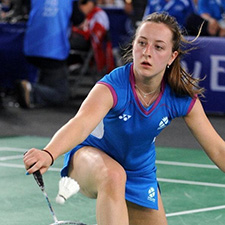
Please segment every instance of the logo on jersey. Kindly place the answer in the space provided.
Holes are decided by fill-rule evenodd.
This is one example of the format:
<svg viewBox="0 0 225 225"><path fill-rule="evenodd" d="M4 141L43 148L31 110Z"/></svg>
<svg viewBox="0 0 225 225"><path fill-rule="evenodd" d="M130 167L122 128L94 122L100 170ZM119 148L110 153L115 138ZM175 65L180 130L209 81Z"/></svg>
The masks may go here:
<svg viewBox="0 0 225 225"><path fill-rule="evenodd" d="M150 187L148 191L148 200L154 202L156 201L155 196L156 195L155 188L154 187Z"/></svg>
<svg viewBox="0 0 225 225"><path fill-rule="evenodd" d="M158 130L165 128L169 122L168 117L163 117L159 124L157 131Z"/></svg>
<svg viewBox="0 0 225 225"><path fill-rule="evenodd" d="M121 115L120 114L119 119L120 119L126 122L128 120L131 118L131 115L125 114Z"/></svg>

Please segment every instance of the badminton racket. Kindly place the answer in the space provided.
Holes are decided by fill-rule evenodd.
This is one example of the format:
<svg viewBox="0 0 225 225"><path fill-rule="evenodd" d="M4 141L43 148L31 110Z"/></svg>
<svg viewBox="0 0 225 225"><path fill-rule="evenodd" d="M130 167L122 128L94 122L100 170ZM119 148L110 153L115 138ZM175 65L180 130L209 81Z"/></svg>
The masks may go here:
<svg viewBox="0 0 225 225"><path fill-rule="evenodd" d="M85 224L80 222L70 221L59 221L57 218L50 201L48 196L45 190L45 188L43 178L39 170L33 173L34 178L41 190L46 200L52 216L54 220L54 223L50 224L51 225L63 225L67 224L76 225L87 225Z"/></svg>

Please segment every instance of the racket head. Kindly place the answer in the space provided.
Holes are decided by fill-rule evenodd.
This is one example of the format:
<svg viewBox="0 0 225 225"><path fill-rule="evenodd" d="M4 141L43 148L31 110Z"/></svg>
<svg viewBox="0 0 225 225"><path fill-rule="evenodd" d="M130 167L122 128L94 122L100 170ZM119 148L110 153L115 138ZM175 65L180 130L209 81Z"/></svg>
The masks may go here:
<svg viewBox="0 0 225 225"><path fill-rule="evenodd" d="M88 225L80 222L70 221L58 221L56 222L55 222L49 225L70 225L68 224L75 225Z"/></svg>

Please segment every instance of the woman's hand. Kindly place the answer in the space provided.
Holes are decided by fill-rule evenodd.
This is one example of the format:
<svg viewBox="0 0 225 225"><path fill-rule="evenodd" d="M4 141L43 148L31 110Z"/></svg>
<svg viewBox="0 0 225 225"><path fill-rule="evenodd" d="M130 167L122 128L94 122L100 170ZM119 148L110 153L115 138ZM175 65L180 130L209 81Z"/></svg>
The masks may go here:
<svg viewBox="0 0 225 225"><path fill-rule="evenodd" d="M48 153L39 149L31 148L33 149L31 149L25 153L23 159L25 167L27 171L27 174L31 174L38 170L40 170L41 174L45 173L52 164L54 159L50 156L52 155Z"/></svg>

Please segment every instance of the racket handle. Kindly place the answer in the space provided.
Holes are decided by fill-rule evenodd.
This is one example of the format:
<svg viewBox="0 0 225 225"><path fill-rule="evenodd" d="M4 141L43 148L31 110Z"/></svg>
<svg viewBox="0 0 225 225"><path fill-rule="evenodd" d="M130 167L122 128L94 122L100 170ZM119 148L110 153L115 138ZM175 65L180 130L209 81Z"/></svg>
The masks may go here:
<svg viewBox="0 0 225 225"><path fill-rule="evenodd" d="M44 185L43 178L39 170L35 171L33 174L34 178L36 181L39 187L43 190L44 190Z"/></svg>
<svg viewBox="0 0 225 225"><path fill-rule="evenodd" d="M39 170L37 172L36 170L33 174L34 178L36 181L38 185L41 189L43 192L44 188L44 185L43 178ZM27 151L22 155L24 155L29 151ZM34 164L29 167L31 168Z"/></svg>

